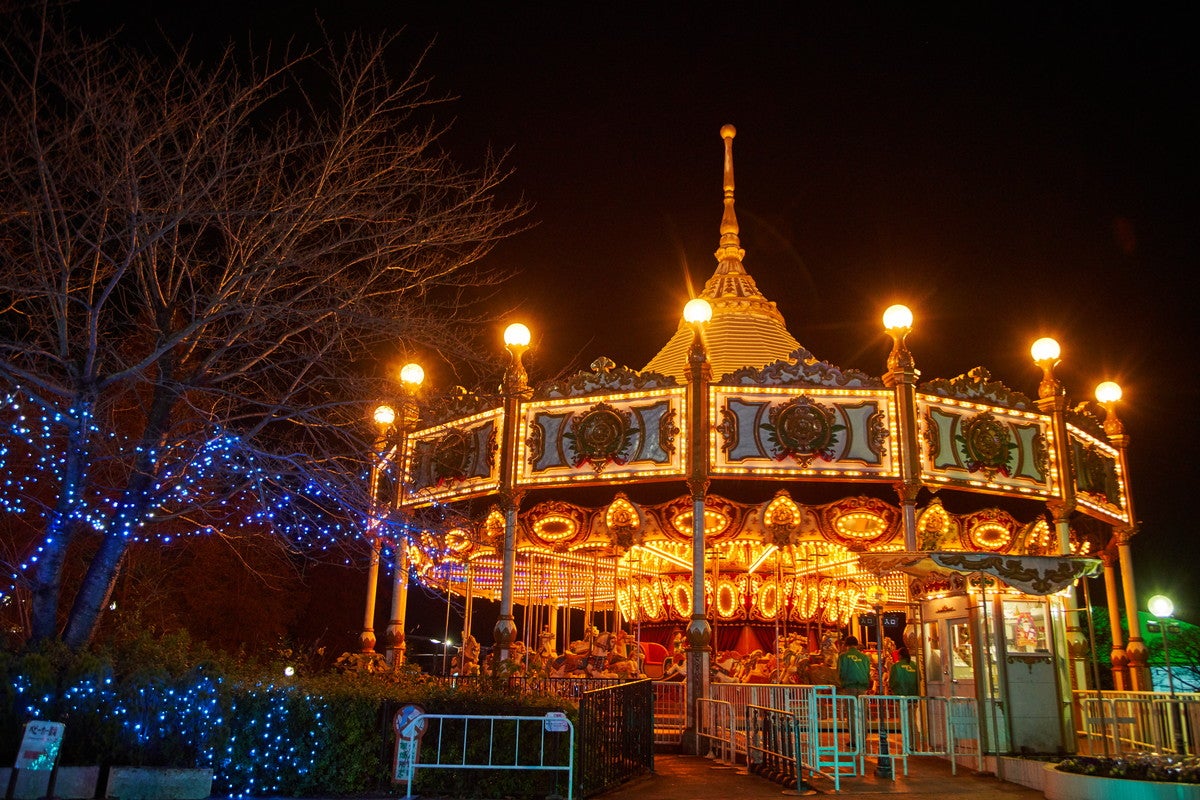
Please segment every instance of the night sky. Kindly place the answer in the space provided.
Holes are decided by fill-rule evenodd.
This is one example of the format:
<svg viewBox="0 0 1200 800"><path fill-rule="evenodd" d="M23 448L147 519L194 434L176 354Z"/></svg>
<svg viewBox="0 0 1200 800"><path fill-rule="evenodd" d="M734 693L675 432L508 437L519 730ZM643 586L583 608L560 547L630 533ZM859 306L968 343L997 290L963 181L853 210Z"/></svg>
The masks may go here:
<svg viewBox="0 0 1200 800"><path fill-rule="evenodd" d="M1200 622L1191 505L1200 454L1195 264L1200 253L1197 192L1197 65L1185 22L1154 8L1048 10L1031 5L944 13L784 10L777 4L579 4L564 3L515 9L509 4L255 2L225 3L84 3L73 12L88 27L121 23L130 39L191 37L198 53L226 41L313 40L319 13L330 32L403 30L398 56L411 57L435 39L425 71L458 100L437 113L456 122L448 140L461 161L478 161L486 146L511 150L512 190L533 202L535 228L500 246L490 258L519 272L493 303L497 311L521 307L495 324L498 360L502 326L518 316L535 331L528 362L533 380L584 367L600 354L640 369L673 333L690 283L698 288L713 270L721 208L722 124L734 123L737 206L746 266L801 343L822 360L879 375L890 346L879 319L886 305L905 301L917 317L910 343L923 378L952 377L980 364L1013 389L1035 396L1040 374L1027 353L1034 338L1052 334L1063 346L1062 379L1073 403L1089 398L1100 380L1118 380L1126 392L1120 412L1132 440L1132 483L1141 532L1135 542L1139 595L1171 594L1181 616ZM431 382L458 383L448 366L427 363Z"/></svg>

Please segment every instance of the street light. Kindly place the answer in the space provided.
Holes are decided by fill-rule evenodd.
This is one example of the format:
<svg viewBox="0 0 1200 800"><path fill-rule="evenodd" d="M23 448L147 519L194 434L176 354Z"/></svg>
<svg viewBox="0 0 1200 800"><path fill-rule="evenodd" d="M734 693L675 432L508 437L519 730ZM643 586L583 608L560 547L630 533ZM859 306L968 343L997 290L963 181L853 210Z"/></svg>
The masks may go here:
<svg viewBox="0 0 1200 800"><path fill-rule="evenodd" d="M1176 695L1169 653L1168 620L1173 614L1174 609L1173 602L1167 597L1161 594L1150 597L1147 606L1149 611L1158 621L1162 635L1164 657L1167 673L1170 699L1171 719L1171 725L1174 733L1173 738L1176 752L1182 754L1184 750L1183 739L1176 701Z"/></svg>
<svg viewBox="0 0 1200 800"><path fill-rule="evenodd" d="M874 610L875 614L877 645L877 694L882 695L884 691L884 655L882 613L888 598L888 592L882 584L875 584L867 589L866 598ZM887 722L884 718L884 703L879 700L877 719L878 723L879 753L876 777L894 779L893 765L890 756L887 727Z"/></svg>

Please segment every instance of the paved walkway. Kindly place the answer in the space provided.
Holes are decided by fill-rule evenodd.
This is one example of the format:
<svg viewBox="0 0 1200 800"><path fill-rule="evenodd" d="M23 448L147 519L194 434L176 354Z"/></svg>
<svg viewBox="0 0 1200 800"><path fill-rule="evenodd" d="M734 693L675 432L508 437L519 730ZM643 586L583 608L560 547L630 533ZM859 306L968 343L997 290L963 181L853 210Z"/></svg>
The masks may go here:
<svg viewBox="0 0 1200 800"><path fill-rule="evenodd" d="M716 765L704 757L656 753L654 775L635 779L600 796L604 800L738 800L777 800L781 795L816 794L834 794L833 782L817 778L813 790L784 790L781 785L738 769ZM897 777L894 782L876 778L872 774L873 766L869 761L867 775L854 778L843 778L838 796L847 797L888 794L902 794L905 800L948 800L955 797L968 796L973 800L1044 800L1043 792L988 776L978 775L960 763L957 775L952 775L949 762L937 758L909 758L909 776L901 774L897 763Z"/></svg>

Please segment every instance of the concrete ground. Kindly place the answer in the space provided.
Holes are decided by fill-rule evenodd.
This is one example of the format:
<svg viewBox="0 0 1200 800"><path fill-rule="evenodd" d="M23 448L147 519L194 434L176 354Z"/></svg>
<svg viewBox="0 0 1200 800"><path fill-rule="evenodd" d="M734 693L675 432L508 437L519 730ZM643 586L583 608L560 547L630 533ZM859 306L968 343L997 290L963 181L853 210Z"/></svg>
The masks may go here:
<svg viewBox="0 0 1200 800"><path fill-rule="evenodd" d="M638 778L599 796L606 800L774 800L782 796L812 794L835 794L832 781L819 778L813 781L811 789L786 790L779 784L745 772L743 768L719 766L704 757L657 753L655 757L655 771L653 775ZM839 796L848 797L888 794L903 794L906 800L946 800L967 795L973 800L1044 800L1043 792L976 773L960 763L957 775L952 775L950 763L936 757L909 758L909 776L904 776L898 763L896 780L890 781L873 777L873 764L868 762L866 776L842 779Z"/></svg>

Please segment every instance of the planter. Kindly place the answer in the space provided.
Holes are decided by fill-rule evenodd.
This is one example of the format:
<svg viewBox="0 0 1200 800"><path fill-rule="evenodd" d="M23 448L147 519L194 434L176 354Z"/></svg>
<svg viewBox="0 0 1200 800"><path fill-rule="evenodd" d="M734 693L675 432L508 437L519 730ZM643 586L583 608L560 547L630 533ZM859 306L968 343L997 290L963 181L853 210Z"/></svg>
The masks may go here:
<svg viewBox="0 0 1200 800"><path fill-rule="evenodd" d="M1046 761L1001 756L999 760L1000 764L996 774L1004 780L1038 790L1043 789Z"/></svg>
<svg viewBox="0 0 1200 800"><path fill-rule="evenodd" d="M1200 800L1200 784L1132 780L1119 778L1099 777L1058 771L1053 764L1046 764L1043 775L1043 791L1047 800Z"/></svg>
<svg viewBox="0 0 1200 800"><path fill-rule="evenodd" d="M59 766L57 772L54 796L63 800L89 800L94 797L100 770L99 766ZM50 770L20 770L13 796L15 800L35 800L46 796L49 786ZM12 768L0 768L0 787L6 789L11 778Z"/></svg>
<svg viewBox="0 0 1200 800"><path fill-rule="evenodd" d="M110 767L104 797L122 800L203 800L210 795L213 777L212 769L161 768L147 767Z"/></svg>

